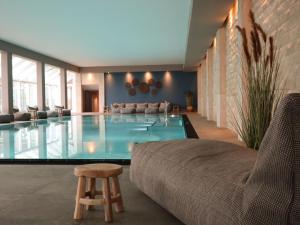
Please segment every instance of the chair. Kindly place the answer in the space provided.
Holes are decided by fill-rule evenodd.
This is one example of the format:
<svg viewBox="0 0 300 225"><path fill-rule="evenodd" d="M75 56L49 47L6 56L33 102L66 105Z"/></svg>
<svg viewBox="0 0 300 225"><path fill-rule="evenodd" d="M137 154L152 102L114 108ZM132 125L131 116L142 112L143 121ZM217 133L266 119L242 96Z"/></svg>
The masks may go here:
<svg viewBox="0 0 300 225"><path fill-rule="evenodd" d="M56 111L57 111L59 116L71 116L71 110L69 109L67 109L63 106L56 106L58 105L54 106Z"/></svg>

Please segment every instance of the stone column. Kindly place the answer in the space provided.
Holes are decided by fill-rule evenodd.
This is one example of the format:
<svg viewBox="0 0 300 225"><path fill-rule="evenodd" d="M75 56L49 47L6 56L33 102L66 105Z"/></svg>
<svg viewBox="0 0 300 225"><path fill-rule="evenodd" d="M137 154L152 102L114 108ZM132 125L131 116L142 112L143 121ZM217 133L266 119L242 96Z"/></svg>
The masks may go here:
<svg viewBox="0 0 300 225"><path fill-rule="evenodd" d="M104 73L100 73L99 76L99 112L102 113L104 112L105 100L105 78Z"/></svg>
<svg viewBox="0 0 300 225"><path fill-rule="evenodd" d="M214 118L214 113L213 109L214 99L213 86L214 88L213 81L213 48L211 48L207 50L206 66L207 80L207 119L209 120L213 120Z"/></svg>
<svg viewBox="0 0 300 225"><path fill-rule="evenodd" d="M1 52L1 60L2 80L2 109L3 113L7 113L12 114L13 112L13 91L12 62L12 53L10 52Z"/></svg>
<svg viewBox="0 0 300 225"><path fill-rule="evenodd" d="M197 68L197 111L199 115L201 112L201 106L203 99L204 95L203 97L203 91L201 87L202 85L202 81L201 66Z"/></svg>
<svg viewBox="0 0 300 225"><path fill-rule="evenodd" d="M217 33L215 46L216 48L216 53L218 56L218 66L216 71L215 69L216 75L216 118L217 126L220 127L225 127L227 126L226 103L226 29L223 27L219 29Z"/></svg>
<svg viewBox="0 0 300 225"><path fill-rule="evenodd" d="M206 59L203 59L201 62L201 77L202 83L201 87L202 91L202 95L201 110L201 115L204 117L208 116L207 115L207 81L206 64Z"/></svg>

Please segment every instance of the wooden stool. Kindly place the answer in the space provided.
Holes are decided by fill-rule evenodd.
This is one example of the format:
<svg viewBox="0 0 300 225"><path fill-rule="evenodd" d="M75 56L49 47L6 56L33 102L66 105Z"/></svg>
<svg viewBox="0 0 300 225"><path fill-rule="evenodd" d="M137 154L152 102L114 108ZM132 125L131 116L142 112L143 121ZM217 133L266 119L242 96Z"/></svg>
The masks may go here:
<svg viewBox="0 0 300 225"><path fill-rule="evenodd" d="M74 175L78 177L78 185L77 189L75 210L74 215L74 219L82 219L84 204L87 210L91 209L94 205L104 205L105 217L106 222L113 222L112 208L112 204L114 204L116 212L123 212L124 210L121 192L118 177L123 171L122 166L114 164L91 164L83 165L75 167L74 171ZM96 178L102 178L102 190L96 190ZM102 195L102 198L94 198L98 195ZM88 181L88 188L86 191L86 181ZM109 178L112 178L112 186L110 183Z"/></svg>

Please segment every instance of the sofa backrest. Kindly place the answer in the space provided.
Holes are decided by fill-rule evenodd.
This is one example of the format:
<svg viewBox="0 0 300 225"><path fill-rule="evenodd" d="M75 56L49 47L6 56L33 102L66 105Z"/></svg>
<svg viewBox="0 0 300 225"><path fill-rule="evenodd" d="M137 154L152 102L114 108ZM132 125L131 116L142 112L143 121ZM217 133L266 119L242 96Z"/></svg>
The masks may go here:
<svg viewBox="0 0 300 225"><path fill-rule="evenodd" d="M283 98L265 135L257 155L257 160L245 186L244 207L243 206L245 224L264 224L258 221L265 222L265 224L279 225L288 224L293 225L300 224L300 133L300 93L290 94ZM251 223L255 217L256 221Z"/></svg>

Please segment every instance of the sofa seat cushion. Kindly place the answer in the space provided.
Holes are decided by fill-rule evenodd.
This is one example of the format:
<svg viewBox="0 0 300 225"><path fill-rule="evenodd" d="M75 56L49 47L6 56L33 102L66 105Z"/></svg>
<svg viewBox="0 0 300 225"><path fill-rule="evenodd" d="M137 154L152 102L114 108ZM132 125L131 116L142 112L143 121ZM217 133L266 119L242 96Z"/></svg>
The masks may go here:
<svg viewBox="0 0 300 225"><path fill-rule="evenodd" d="M159 142L152 142L135 145L133 150L130 171L130 180L141 190L164 208L168 210L186 224L195 225L205 224L214 225L242 225L241 219L244 213L242 207L235 207L241 205L243 200L243 188L254 165L256 157L256 152L233 144L223 142L193 139L183 140Z"/></svg>
<svg viewBox="0 0 300 225"><path fill-rule="evenodd" d="M121 114L130 114L135 113L135 108L121 108L120 111Z"/></svg>
<svg viewBox="0 0 300 225"><path fill-rule="evenodd" d="M9 114L7 114L1 113L0 116L0 123L8 123L12 122L14 118Z"/></svg>
<svg viewBox="0 0 300 225"><path fill-rule="evenodd" d="M160 102L159 109L160 114L161 113L165 112L166 103L162 102L161 104ZM167 112L170 112L171 110L171 104L170 102L167 106Z"/></svg>
<svg viewBox="0 0 300 225"><path fill-rule="evenodd" d="M45 111L37 111L37 118L40 119L46 119L47 117L47 112Z"/></svg>
<svg viewBox="0 0 300 225"><path fill-rule="evenodd" d="M137 103L136 106L138 108L147 108L148 106L148 104L146 103Z"/></svg>
<svg viewBox="0 0 300 225"><path fill-rule="evenodd" d="M146 108L145 111L146 114L154 114L158 113L158 108L154 108L150 107L152 108Z"/></svg>
<svg viewBox="0 0 300 225"><path fill-rule="evenodd" d="M63 109L62 112L62 116L71 116L71 110L69 109Z"/></svg>
<svg viewBox="0 0 300 225"><path fill-rule="evenodd" d="M125 106L125 104L123 103L114 103L113 102L112 107L119 108L124 108Z"/></svg>
<svg viewBox="0 0 300 225"><path fill-rule="evenodd" d="M58 112L57 111L47 110L47 117L58 117Z"/></svg>
<svg viewBox="0 0 300 225"><path fill-rule="evenodd" d="M23 112L17 112L15 113L14 114L14 121L29 121L31 118L31 113Z"/></svg>
<svg viewBox="0 0 300 225"><path fill-rule="evenodd" d="M126 103L125 106L125 108L135 108L136 106L136 104L134 103Z"/></svg>
<svg viewBox="0 0 300 225"><path fill-rule="evenodd" d="M111 110L112 113L120 113L120 108L118 107L112 107Z"/></svg>
<svg viewBox="0 0 300 225"><path fill-rule="evenodd" d="M136 113L145 113L146 107L142 108L144 107L139 107L137 108L136 109Z"/></svg>
<svg viewBox="0 0 300 225"><path fill-rule="evenodd" d="M148 103L148 108L158 108L159 107L159 103Z"/></svg>

